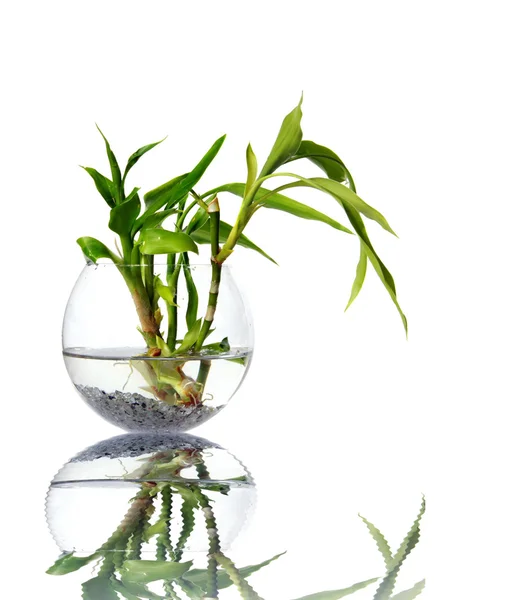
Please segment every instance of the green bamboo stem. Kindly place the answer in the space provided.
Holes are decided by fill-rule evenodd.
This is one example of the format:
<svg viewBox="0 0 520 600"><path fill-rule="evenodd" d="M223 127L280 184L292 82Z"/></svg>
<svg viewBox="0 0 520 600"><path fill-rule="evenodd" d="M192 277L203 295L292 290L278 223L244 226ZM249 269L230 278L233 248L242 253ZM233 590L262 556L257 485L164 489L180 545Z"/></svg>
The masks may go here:
<svg viewBox="0 0 520 600"><path fill-rule="evenodd" d="M210 222L211 259L212 267L212 277L206 313L199 336L195 345L195 351L199 353L213 323L219 292L221 278L222 264L218 262L217 257L220 251L219 242L220 216L220 211L217 197L208 204L208 210Z"/></svg>
<svg viewBox="0 0 520 600"><path fill-rule="evenodd" d="M178 316L176 303L177 297L177 289L178 281L182 264L179 258L178 262L174 254L169 254L167 260L167 285L172 289L174 305L167 305L168 323L167 344L171 351L175 350L177 338Z"/></svg>
<svg viewBox="0 0 520 600"><path fill-rule="evenodd" d="M150 302L153 307L154 291L154 255L143 255L141 259L141 272L145 289L148 295Z"/></svg>

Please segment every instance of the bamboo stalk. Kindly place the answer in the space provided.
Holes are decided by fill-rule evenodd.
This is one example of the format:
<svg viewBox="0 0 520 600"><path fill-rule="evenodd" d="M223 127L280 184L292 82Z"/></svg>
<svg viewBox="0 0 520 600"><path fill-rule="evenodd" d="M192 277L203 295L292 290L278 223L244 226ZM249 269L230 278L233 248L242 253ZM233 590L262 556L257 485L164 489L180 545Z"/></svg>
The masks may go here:
<svg viewBox="0 0 520 600"><path fill-rule="evenodd" d="M206 312L199 336L195 345L195 351L199 353L213 323L215 311L217 306L221 277L222 265L217 259L220 250L219 244L220 212L218 198L214 198L208 206L208 210L210 222L210 229L212 277Z"/></svg>

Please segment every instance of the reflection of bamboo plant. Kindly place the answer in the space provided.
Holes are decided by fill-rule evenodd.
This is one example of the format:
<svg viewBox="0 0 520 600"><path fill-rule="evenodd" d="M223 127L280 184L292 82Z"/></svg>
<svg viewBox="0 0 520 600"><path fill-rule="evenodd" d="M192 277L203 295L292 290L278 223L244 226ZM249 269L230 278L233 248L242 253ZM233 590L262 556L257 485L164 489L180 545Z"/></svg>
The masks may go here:
<svg viewBox="0 0 520 600"><path fill-rule="evenodd" d="M248 582L248 577L279 558L279 554L259 564L238 568L232 560L222 552L217 524L209 492L228 495L231 484L211 481L200 452L196 450L174 450L159 453L146 460L141 468L126 477L132 481L145 478L122 521L107 541L94 553L85 557L76 556L72 553L64 554L47 572L51 574L61 575L73 572L94 561L99 564L97 575L83 584L83 600L145 600L181 600L186 597L190 600L218 599L220 591L234 586L244 600L262 600L259 595ZM310 595L298 600L337 600L379 581L374 600L414 600L424 588L424 581L417 583L413 588L392 596L398 574L405 560L419 540L420 522L426 506L423 500L419 514L397 551L393 554L384 536L373 524L363 519L385 560L386 576L361 582L340 590L333 590ZM206 569L194 568L191 560L183 561L186 546L194 530L197 510L203 515L208 539L208 563ZM177 495L181 501L180 515L182 526L175 543L172 539L172 499ZM144 543L155 542L155 560L142 560ZM196 467L200 480L187 479L183 482L181 472L188 467ZM163 595L151 590L147 585L162 582ZM152 524L154 513L159 513Z"/></svg>
<svg viewBox="0 0 520 600"><path fill-rule="evenodd" d="M119 256L93 237L83 237L77 240L88 260L95 262L103 258L111 259L119 269L131 293L140 321L140 330L147 346L148 357L174 358L172 361L136 361L140 370L157 398L175 405L195 405L200 403L211 362L203 357L229 351L228 341L208 345L218 301L222 266L238 245L255 250L270 260L269 256L244 235L244 229L257 211L262 208L278 210L300 218L321 222L343 232L356 235L360 244L360 256L348 306L354 301L364 282L368 261L372 265L398 310L406 329L406 319L399 305L392 276L377 254L368 236L362 216L372 220L389 232L393 231L384 216L357 196L353 179L341 159L328 148L301 138L301 102L285 117L276 140L263 168L259 171L256 157L250 144L246 150L247 182L223 184L201 195L194 189L222 146L224 137L218 139L193 169L146 193L141 201L138 187L127 194L125 184L128 173L141 157L160 142L142 147L130 156L123 174L109 143L103 135L111 171L111 180L92 168L86 168L101 195L110 207L109 228L119 236L121 249ZM325 214L282 194L286 189L306 187L326 194L339 203L351 225L350 229ZM191 274L189 252L198 253L198 244L209 244L211 249L211 282L204 315L198 316L199 295ZM230 225L221 220L217 194L229 193L241 197L242 201L234 224ZM324 171L326 177L306 177L279 169L299 159L307 159ZM189 297L185 312L187 332L183 339L178 339L178 291L180 278L184 278ZM195 380L184 373L182 360L188 353L201 359L199 374ZM167 257L166 280L162 281L155 271L154 256L163 254ZM273 189L263 187L283 176L284 183ZM175 218L174 231L163 228L164 221ZM161 323L167 315L167 328L161 332Z"/></svg>

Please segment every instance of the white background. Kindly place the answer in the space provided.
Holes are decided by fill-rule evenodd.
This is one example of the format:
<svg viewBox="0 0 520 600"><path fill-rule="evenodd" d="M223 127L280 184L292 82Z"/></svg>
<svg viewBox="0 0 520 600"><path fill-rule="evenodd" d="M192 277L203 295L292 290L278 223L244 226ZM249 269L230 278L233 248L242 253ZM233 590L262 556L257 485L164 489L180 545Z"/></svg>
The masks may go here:
<svg viewBox="0 0 520 600"><path fill-rule="evenodd" d="M442 1L245 2L21 1L3 7L0 19L2 54L1 136L2 208L2 429L4 590L45 598L76 597L77 588L41 574L57 554L43 521L45 486L62 463L85 446L118 432L84 406L70 384L61 360L61 320L67 298L84 261L74 239L89 234L110 241L106 207L78 163L108 170L95 122L100 124L121 158L168 133L168 140L135 167L131 181L145 190L191 168L219 134L228 133L226 144L201 187L245 178L244 149L250 140L260 160L266 156L282 119L305 91L303 136L333 148L349 165L361 196L384 213L401 239L369 227L375 244L396 278L399 297L411 324L407 342L396 311L372 271L356 304L343 315L357 256L356 240L321 225L266 211L251 223L247 234L280 262L279 268L244 250L231 257L254 312L257 333L255 359L246 383L226 411L198 432L235 452L254 472L261 492L257 517L248 534L260 556L292 545L300 563L294 595L353 582L381 567L356 517L358 510L377 521L396 545L415 514L423 491L430 502L422 540L402 584L429 574L429 598L511 598L515 596L519 529L517 480L518 320L519 115L518 62L520 48L516 2ZM340 219L342 211L325 197L299 194L300 198ZM337 564L345 549L344 572L333 577L318 571L329 559ZM231 198L221 200L228 221L239 205Z"/></svg>

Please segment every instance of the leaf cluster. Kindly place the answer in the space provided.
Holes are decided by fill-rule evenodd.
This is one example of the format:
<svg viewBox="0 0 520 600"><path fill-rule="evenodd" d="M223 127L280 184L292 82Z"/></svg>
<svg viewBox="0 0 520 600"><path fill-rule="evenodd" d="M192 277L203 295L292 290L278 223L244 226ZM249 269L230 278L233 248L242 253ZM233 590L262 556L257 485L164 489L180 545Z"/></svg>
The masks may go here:
<svg viewBox="0 0 520 600"><path fill-rule="evenodd" d="M90 237L81 237L78 242L88 260L95 262L101 259L109 259L119 265L141 264L143 257L152 257L159 254L171 256L179 255L185 267L189 262L188 255L199 252L199 244L211 244L211 229L208 208L217 195L226 193L239 196L242 200L236 219L232 224L221 221L218 232L219 251L216 258L220 264L226 260L238 245L254 251L275 263L272 257L244 234L244 230L255 213L264 208L284 212L292 216L321 223L344 233L356 236L359 244L359 260L346 308L352 304L363 286L368 264L371 264L401 316L403 324L407 330L407 321L398 301L393 277L371 243L363 218L373 221L391 234L395 233L384 216L358 196L352 175L338 155L327 147L309 140L304 140L301 126L302 104L301 99L299 104L285 117L271 150L261 169L251 145L246 148L247 175L244 182L226 183L199 195L195 189L221 149L225 135L216 140L191 171L176 176L141 196L139 187L127 193L125 185L129 172L144 155L164 140L146 145L130 155L123 170L118 162L106 137L101 133L105 144L111 175L107 177L91 167L84 167L109 208L109 228L120 237L122 252L118 255L100 241ZM326 214L288 196L281 192L302 187L310 188L333 199L343 210L347 224L341 223ZM320 169L324 176L307 178L286 169L291 163L307 159ZM271 189L267 184L279 177L290 181ZM175 227L166 228L165 221L176 216ZM160 283L156 288L158 294L168 302ZM192 327L195 321L192 309L187 319ZM149 288L150 300L153 304L153 290Z"/></svg>

